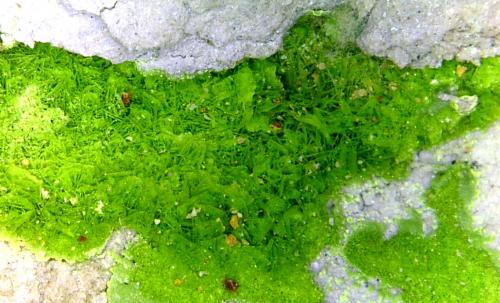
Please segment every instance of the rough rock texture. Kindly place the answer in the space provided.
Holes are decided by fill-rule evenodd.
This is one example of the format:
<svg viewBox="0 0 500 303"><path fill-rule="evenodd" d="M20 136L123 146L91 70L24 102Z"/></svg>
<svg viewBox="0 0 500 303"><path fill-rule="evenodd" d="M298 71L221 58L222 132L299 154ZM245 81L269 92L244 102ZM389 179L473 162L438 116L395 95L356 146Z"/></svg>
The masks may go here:
<svg viewBox="0 0 500 303"><path fill-rule="evenodd" d="M433 210L425 206L421 197L425 190L430 184L433 177L433 168L427 165L416 162L412 168L413 172L407 180L396 182L388 182L381 179L377 179L361 185L356 185L345 189L346 196L346 200L341 202L343 212L346 217L347 236L350 235L355 228L363 223L372 221L379 222L386 224L386 230L384 236L387 239L395 235L398 230L398 223L400 219L410 219L412 211L416 211L421 214L423 221L423 231L427 235L434 231L437 226L437 220Z"/></svg>
<svg viewBox="0 0 500 303"><path fill-rule="evenodd" d="M343 0L242 0L238 1L224 0L213 1L209 0L184 1L180 0L86 0L10 0L0 2L0 29L4 41L16 40L32 46L36 41L47 42L86 56L96 55L109 59L114 63L129 60L136 60L143 69L161 69L171 74L191 73L207 69L218 70L232 66L245 57L266 57L277 51L287 30L301 14L310 9L330 9Z"/></svg>
<svg viewBox="0 0 500 303"><path fill-rule="evenodd" d="M444 59L450 59L454 58L476 62L483 57L495 56L500 54L500 0L378 0L370 11L366 27L357 41L361 48L372 54L389 58L401 66L411 65L415 67L430 66L439 66ZM374 0L352 0L365 12L373 4Z"/></svg>
<svg viewBox="0 0 500 303"><path fill-rule="evenodd" d="M349 3L352 7L357 9L359 16L359 17L364 18L369 14L377 2L379 0L348 0L347 3Z"/></svg>
<svg viewBox="0 0 500 303"><path fill-rule="evenodd" d="M385 237L391 237L397 233L397 218L408 218L409 210L414 209L422 213L423 229L426 234L431 233L439 225L432 210L424 206L422 195L430 185L437 172L444 169L455 161L466 161L473 163L477 172L478 184L478 197L469 205L474 227L490 240L486 244L492 249L500 252L500 183L500 152L500 122L494 125L486 132L473 132L464 137L415 155L414 162L411 167L412 172L407 180L389 182L378 179L362 185L355 185L344 189L348 198L340 202L345 216L347 229L344 240L357 228L362 227L363 223L369 221L384 223L387 227ZM379 281L375 279L367 280L351 265L346 262L340 251L331 252L327 248L312 263L310 267L315 276L315 280L324 291L326 302L386 302L378 293L379 287ZM396 289L393 295L397 295Z"/></svg>
<svg viewBox="0 0 500 303"><path fill-rule="evenodd" d="M370 302L391 303L401 302L397 296L401 292L397 289L391 290L393 297L391 300L382 298L379 294L380 286L380 280L376 278L366 279L356 268L351 265L343 258L341 254L331 252L329 249L325 249L316 260L312 263L310 267L315 276L315 281L323 290L325 294L325 302L330 303L347 303Z"/></svg>
<svg viewBox="0 0 500 303"><path fill-rule="evenodd" d="M277 1L263 0L218 1L202 0L189 1L179 0L86 0L0 0L0 29L2 39L7 42L15 40L31 45L36 41L48 42L86 56L97 55L116 62L135 59L143 69L160 69L175 75L206 70L218 70L234 66L237 62L245 57L266 57L277 51L287 30L300 15L311 9L330 9L341 3L349 3L358 10L360 17L367 19L364 29L357 42L367 53L390 58L401 66L411 65L416 67L440 65L443 59L457 58L477 62L479 58L500 54L500 0L281 0Z"/></svg>
<svg viewBox="0 0 500 303"><path fill-rule="evenodd" d="M136 233L123 229L114 233L99 256L92 258L85 262L72 264L64 261L44 260L41 256L37 256L21 246L10 245L6 242L0 242L0 303L29 303L50 302L79 303L83 302L102 303L107 302L106 292L107 283L111 276L110 269L114 263L112 255L120 255L128 244L136 240Z"/></svg>
<svg viewBox="0 0 500 303"><path fill-rule="evenodd" d="M491 248L500 252L500 152L500 122L495 125L485 134L477 133L471 134L468 144L461 144L457 147L462 150L465 157L469 159L478 165L478 196L471 207L474 226L490 239L487 245Z"/></svg>
<svg viewBox="0 0 500 303"><path fill-rule="evenodd" d="M406 180L388 182L382 179L378 178L362 184L356 184L343 189L344 199L340 202L343 213L346 217L346 233L343 238L345 242L356 228L367 222L379 222L386 225L385 238L387 239L395 235L398 231L398 222L402 219L410 219L413 212L419 213L423 221L422 228L425 235L431 234L437 227L437 220L433 209L426 206L423 200L423 195L430 185L435 175L436 171L456 160L464 160L464 151L457 148L457 142L464 143L472 134L460 141L455 141L442 147L438 147L431 151L426 151L415 155L415 161L410 165L411 174ZM449 92L441 92L436 96L443 102L451 102L461 115L467 115L474 110L480 99L476 96L457 96L457 92L453 90ZM446 158L441 154L447 153ZM491 167L490 163L484 167ZM495 160L492 154L491 161ZM495 132L494 128L489 132ZM329 202L333 204L334 200Z"/></svg>
<svg viewBox="0 0 500 303"><path fill-rule="evenodd" d="M500 153L500 123L496 123L486 132L473 132L462 138L432 149L428 151L423 151L415 155L415 160L411 167L411 173L407 180L387 182L379 179L359 186L351 187L344 189L351 201L341 201L343 210L347 218L348 232L365 221L374 221L387 224L386 237L390 237L397 233L397 219L409 217L409 210L414 209L422 213L424 233L429 234L437 228L437 222L432 209L425 207L422 195L430 185L437 172L457 161L466 161L474 164L478 178L478 197L470 206L474 226L489 239L488 246L500 252L500 188Z"/></svg>
<svg viewBox="0 0 500 303"><path fill-rule="evenodd" d="M486 242L490 248L500 252L500 212L500 155L498 151L500 150L500 123L499 121L486 132L473 132L462 138L448 143L430 150L419 153L415 159L416 163L421 163L426 166L433 165L435 172L442 165L449 165L454 161L466 161L473 164L477 173L478 182L477 186L478 192L476 199L469 205L474 227L490 240Z"/></svg>

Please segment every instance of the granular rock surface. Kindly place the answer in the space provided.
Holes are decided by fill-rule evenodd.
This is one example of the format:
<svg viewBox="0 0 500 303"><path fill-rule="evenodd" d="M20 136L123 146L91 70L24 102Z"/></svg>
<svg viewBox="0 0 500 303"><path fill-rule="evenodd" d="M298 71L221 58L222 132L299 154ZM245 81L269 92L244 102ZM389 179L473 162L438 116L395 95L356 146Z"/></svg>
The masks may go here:
<svg viewBox="0 0 500 303"><path fill-rule="evenodd" d="M200 0L192 1L168 0L91 0L87 1L71 0L16 0L14 1L0 1L0 31L5 42L15 40L30 45L36 42L49 42L56 46L87 56L95 55L106 58L116 63L134 59L144 69L161 69L170 74L178 74L191 73L204 70L218 70L232 66L245 57L266 57L276 52L281 45L282 39L295 20L307 10L332 8L342 0L286 0L274 1L264 0L218 1Z"/></svg>
<svg viewBox="0 0 500 303"><path fill-rule="evenodd" d="M402 67L409 65L414 67L431 66L436 67L440 65L443 60L456 59L478 62L480 58L500 55L500 0L494 0L379 0L375 3L371 0L364 1L356 0L355 4L359 6L362 12L366 12L371 5L367 22L361 35L358 39L359 46L368 53L389 58Z"/></svg>
<svg viewBox="0 0 500 303"><path fill-rule="evenodd" d="M309 10L330 10L341 4L349 4L358 11L361 33L357 40L360 47L368 53L389 58L401 66L439 66L443 60L455 58L477 62L482 58L500 54L500 0L309 0L282 0L278 1L262 0L219 1L199 0L194 1L132 0L14 0L0 2L0 38L5 42L19 41L32 46L36 42L46 42L86 56L96 55L110 60L115 63L131 60L137 62L140 67L147 70L160 69L172 75L188 74L208 70L219 70L231 67L244 58L249 57L257 58L271 55L280 49L283 38L296 19Z"/></svg>
<svg viewBox="0 0 500 303"><path fill-rule="evenodd" d="M72 263L50 259L46 260L42 256L36 255L20 245L12 245L4 241L0 242L0 303L76 303L85 302L100 303L107 302L107 283L111 276L110 269L114 263L112 255L119 255L124 251L125 247L136 239L136 233L123 229L114 233L106 245L102 253L82 263Z"/></svg>
<svg viewBox="0 0 500 303"><path fill-rule="evenodd" d="M421 212L423 222L422 227L424 234L431 234L439 225L433 210L425 206L423 199L424 191L429 188L437 172L444 169L457 161L466 161L474 165L478 179L476 200L471 203L469 211L472 216L474 228L488 239L486 246L500 253L500 224L498 219L500 215L500 157L498 151L500 147L500 123L497 123L485 132L475 131L461 138L415 155L414 162L411 166L411 175L404 181L386 181L379 179L345 188L346 199L340 202L343 212L346 217L346 232L344 241L358 228L369 222L378 222L386 225L385 238L393 237L398 231L397 223L399 219L409 218L411 211ZM311 270L315 276L315 280L324 291L326 302L386 302L386 298L379 296L379 280L366 278L354 267L347 262L339 249L332 251L327 248L311 264ZM399 290L394 289L395 301Z"/></svg>

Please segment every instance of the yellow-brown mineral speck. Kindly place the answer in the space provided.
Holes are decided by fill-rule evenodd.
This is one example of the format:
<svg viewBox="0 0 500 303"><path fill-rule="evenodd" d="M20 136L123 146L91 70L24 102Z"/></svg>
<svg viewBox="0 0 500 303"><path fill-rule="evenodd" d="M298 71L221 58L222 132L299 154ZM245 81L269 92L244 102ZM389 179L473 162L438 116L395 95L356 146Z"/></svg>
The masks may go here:
<svg viewBox="0 0 500 303"><path fill-rule="evenodd" d="M21 161L21 165L24 167L28 167L30 165L30 161L28 159L24 159Z"/></svg>
<svg viewBox="0 0 500 303"><path fill-rule="evenodd" d="M237 229L239 226L239 216L237 214L233 214L229 222L229 223L233 229Z"/></svg>
<svg viewBox="0 0 500 303"><path fill-rule="evenodd" d="M458 65L457 65L456 69L456 73L458 77L462 77L465 73L467 71L467 67L466 66Z"/></svg>
<svg viewBox="0 0 500 303"><path fill-rule="evenodd" d="M233 247L237 245L238 243L238 241L234 235L230 234L228 235L227 235L225 240L229 247Z"/></svg>

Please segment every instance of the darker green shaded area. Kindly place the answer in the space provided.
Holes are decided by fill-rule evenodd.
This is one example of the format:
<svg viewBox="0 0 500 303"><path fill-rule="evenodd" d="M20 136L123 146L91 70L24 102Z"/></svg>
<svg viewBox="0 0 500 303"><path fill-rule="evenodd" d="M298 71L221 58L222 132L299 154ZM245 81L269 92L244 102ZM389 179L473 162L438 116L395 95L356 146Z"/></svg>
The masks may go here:
<svg viewBox="0 0 500 303"><path fill-rule="evenodd" d="M375 224L366 227L351 237L345 248L345 252L350 262L368 275L378 277L389 286L401 289L404 302L500 302L500 274L498 266L488 251L484 248L481 236L472 231L471 216L466 210L475 197L475 178L471 169L467 165L461 164L454 166L437 176L426 196L428 206L435 209L439 224L437 231L432 236L424 237L420 228L414 228L421 224L419 218L402 222L400 233L388 240L383 240L383 227Z"/></svg>
<svg viewBox="0 0 500 303"><path fill-rule="evenodd" d="M468 72L461 78L455 75L456 62L446 62L441 69L401 70L391 63L362 54L350 41L344 27L336 20L352 11L344 8L334 13L301 18L285 41L284 50L269 59L245 61L232 70L220 73L208 73L184 80L171 80L160 74L141 74L131 63L113 65L103 59L81 57L40 43L33 49L20 45L0 53L0 225L3 232L23 239L32 246L60 258L83 260L92 249L100 248L112 230L125 226L138 232L143 240L128 251L117 267L109 291L110 299L120 302L218 302L236 297L249 302L319 302L323 297L311 280L307 265L324 246L338 244L342 217L334 211L336 226L329 226L326 201L347 183L376 175L392 178L403 177L415 151L457 136L468 130L486 126L499 118L500 84L493 75L500 70L499 59L485 60L480 68L467 64ZM462 117L450 103L435 100L437 92L453 90L460 94L476 94L481 99L478 108L468 116ZM222 282L225 277L234 278L241 287L234 293L224 289ZM119 97L126 91L132 93L132 105L125 109ZM236 212L242 215L236 230L228 222ZM239 241L235 247L228 247L226 237L231 233ZM45 200L39 192L46 189L50 196ZM194 209L200 211L194 218L187 218ZM99 201L103 202L102 213L96 211ZM430 85L432 79L438 79L438 85ZM89 240L77 241L82 234ZM21 165L26 158L30 165Z"/></svg>

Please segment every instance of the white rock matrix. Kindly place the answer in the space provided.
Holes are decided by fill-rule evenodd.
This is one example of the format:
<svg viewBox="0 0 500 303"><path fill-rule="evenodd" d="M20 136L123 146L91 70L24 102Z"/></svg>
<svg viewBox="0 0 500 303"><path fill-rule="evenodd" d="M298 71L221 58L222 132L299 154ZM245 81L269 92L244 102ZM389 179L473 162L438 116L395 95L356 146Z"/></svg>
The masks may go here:
<svg viewBox="0 0 500 303"><path fill-rule="evenodd" d="M431 66L436 67L440 65L442 61L455 58L479 63L480 58L500 55L500 0L364 0L355 0L362 7L368 8L372 4L367 23L358 41L359 46L368 53L378 56L388 57L402 67L409 65L416 67Z"/></svg>
<svg viewBox="0 0 500 303"><path fill-rule="evenodd" d="M79 303L83 302L94 303L107 303L107 284L111 276L110 270L114 263L114 258L121 255L127 246L138 239L135 233L124 228L115 232L108 241L101 254L82 263L70 263L62 261L48 260L32 253L21 245L13 245L0 240L0 303L37 303L42 302L65 303Z"/></svg>
<svg viewBox="0 0 500 303"><path fill-rule="evenodd" d="M219 70L232 67L245 57L266 57L279 50L287 31L298 17L309 10L317 9L329 10L340 4L347 3L354 7L363 19L361 33L357 40L360 47L368 53L389 58L401 66L439 66L443 59L457 58L477 62L481 58L500 54L500 0L266 0L195 0L191 1L175 0L1 0L0 5L0 28L1 38L6 44L17 41L33 46L35 42L49 42L56 46L87 56L96 55L110 60L115 63L131 60L136 61L142 70L159 69L173 75L187 74L208 70Z"/></svg>
<svg viewBox="0 0 500 303"><path fill-rule="evenodd" d="M276 52L279 48L284 35L298 17L308 10L333 8L341 0L239 0L195 0L191 1L175 0L31 0L1 0L0 5L0 31L5 42L16 40L32 46L36 42L49 42L56 46L87 56L95 55L106 58L115 63L131 60L136 60L142 69L161 69L170 74L191 73L202 70L218 70L232 66L245 57L266 57Z"/></svg>
<svg viewBox="0 0 500 303"><path fill-rule="evenodd" d="M432 209L425 206L423 196L425 190L429 188L436 173L458 161L467 161L473 165L477 173L478 182L477 186L478 194L475 200L469 205L474 227L489 239L487 246L500 254L500 193L500 121L485 132L473 132L460 139L450 142L427 151L418 152L411 167L411 175L404 181L387 181L376 179L364 184L355 185L345 188L346 198L339 203L346 218L346 229L344 243L356 228L362 228L364 222L378 222L386 225L385 237L389 238L397 234L397 223L400 219L409 218L413 210L422 214L422 230L427 235L433 232L439 224ZM316 281L324 291L326 302L386 302L378 293L380 281L376 279L367 279L355 268L346 261L339 249L335 251L325 249L310 266ZM395 288L394 295L399 294Z"/></svg>

